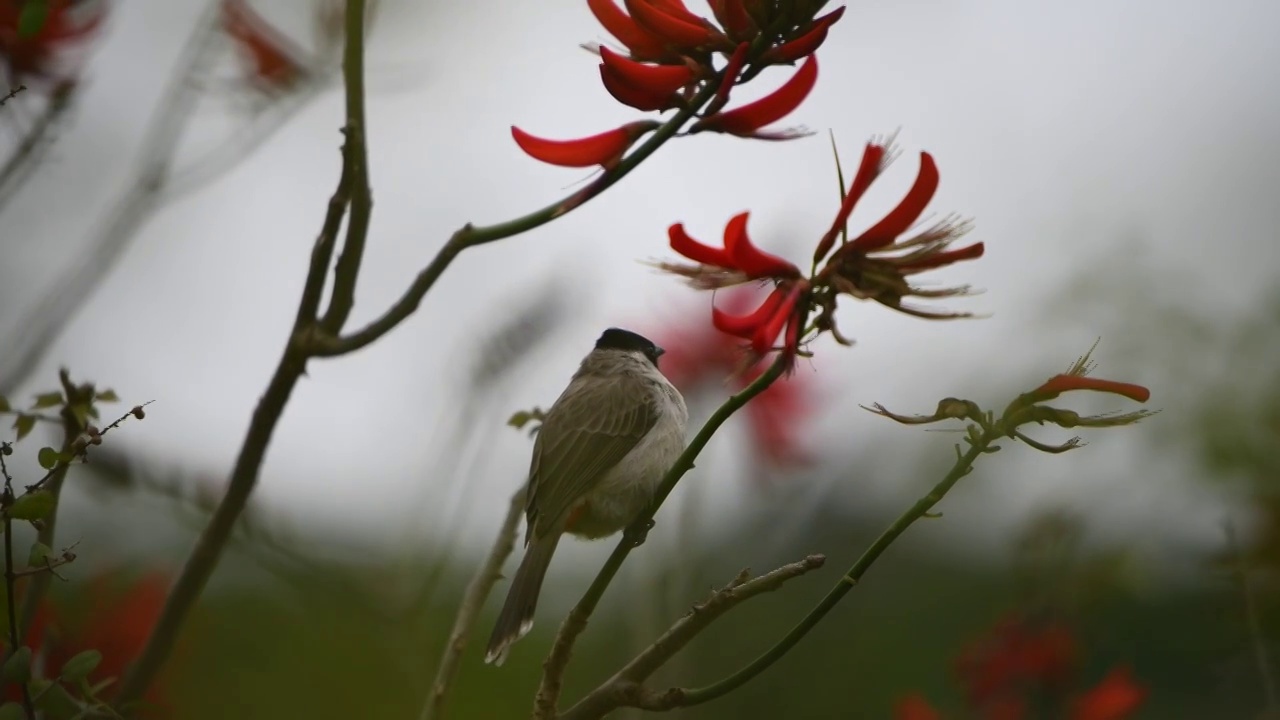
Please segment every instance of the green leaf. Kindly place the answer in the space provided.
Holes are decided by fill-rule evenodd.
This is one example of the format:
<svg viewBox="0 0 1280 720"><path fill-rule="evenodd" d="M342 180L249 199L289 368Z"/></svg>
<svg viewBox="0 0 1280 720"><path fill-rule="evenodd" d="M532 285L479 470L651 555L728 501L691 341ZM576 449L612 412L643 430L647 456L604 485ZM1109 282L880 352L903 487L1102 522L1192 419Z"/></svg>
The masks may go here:
<svg viewBox="0 0 1280 720"><path fill-rule="evenodd" d="M96 650L86 650L75 655L64 664L60 672L61 679L67 682L76 683L86 679L98 666L102 660L102 654Z"/></svg>
<svg viewBox="0 0 1280 720"><path fill-rule="evenodd" d="M64 401L62 393L57 391L38 394L32 409L41 409L53 407L61 405Z"/></svg>
<svg viewBox="0 0 1280 720"><path fill-rule="evenodd" d="M46 446L41 448L38 452L38 461L41 467L47 470L51 470L58 465L61 459L61 453L55 448Z"/></svg>
<svg viewBox="0 0 1280 720"><path fill-rule="evenodd" d="M24 414L19 414L15 420L13 427L16 432L15 441L20 441L33 430L37 419L33 416Z"/></svg>
<svg viewBox="0 0 1280 720"><path fill-rule="evenodd" d="M0 671L0 676L8 683L27 683L31 678L31 669L32 653L31 648L24 646L16 651L4 664Z"/></svg>
<svg viewBox="0 0 1280 720"><path fill-rule="evenodd" d="M8 702L0 706L0 720L26 720L26 714L22 705L16 702Z"/></svg>
<svg viewBox="0 0 1280 720"><path fill-rule="evenodd" d="M11 410L11 407L6 397L0 395L0 412L7 412Z"/></svg>
<svg viewBox="0 0 1280 720"><path fill-rule="evenodd" d="M50 720L70 720L77 717L82 717L81 713L85 709L61 685L55 683L49 687L35 703L37 709L42 710Z"/></svg>
<svg viewBox="0 0 1280 720"><path fill-rule="evenodd" d="M119 398L116 392L112 388L96 393L95 398L97 401L106 402L118 402Z"/></svg>
<svg viewBox="0 0 1280 720"><path fill-rule="evenodd" d="M17 25L18 35L20 39L30 38L38 34L45 25L48 15L48 0L27 0L21 7Z"/></svg>
<svg viewBox="0 0 1280 720"><path fill-rule="evenodd" d="M28 559L28 566L32 567L45 565L47 559L54 554L52 550L49 546L39 542L35 542L30 549Z"/></svg>
<svg viewBox="0 0 1280 720"><path fill-rule="evenodd" d="M56 505L56 500L52 493L45 491L37 491L28 493L17 498L9 509L9 516L14 519L23 520L34 520L41 519L49 515L54 509Z"/></svg>

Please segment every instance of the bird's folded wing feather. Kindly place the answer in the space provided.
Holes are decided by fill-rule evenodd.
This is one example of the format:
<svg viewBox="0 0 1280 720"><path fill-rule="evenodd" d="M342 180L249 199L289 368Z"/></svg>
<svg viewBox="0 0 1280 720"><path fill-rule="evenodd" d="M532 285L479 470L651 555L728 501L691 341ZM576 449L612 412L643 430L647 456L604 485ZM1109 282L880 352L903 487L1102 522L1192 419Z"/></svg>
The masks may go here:
<svg viewBox="0 0 1280 720"><path fill-rule="evenodd" d="M632 450L657 422L658 411L642 380L624 380L616 377L595 379L559 399L538 432L530 472L527 517L533 533L540 536L557 528L576 501L590 492L603 474L613 467ZM635 387L619 387L618 383L629 383Z"/></svg>

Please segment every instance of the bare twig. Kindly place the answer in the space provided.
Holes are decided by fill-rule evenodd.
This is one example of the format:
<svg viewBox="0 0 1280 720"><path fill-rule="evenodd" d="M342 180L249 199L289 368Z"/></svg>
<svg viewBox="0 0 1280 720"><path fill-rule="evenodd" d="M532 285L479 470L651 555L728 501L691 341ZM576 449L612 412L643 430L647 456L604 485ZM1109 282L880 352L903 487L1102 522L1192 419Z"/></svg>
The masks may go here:
<svg viewBox="0 0 1280 720"><path fill-rule="evenodd" d="M432 720L443 717L447 694L456 672L471 631L479 614L493 587L500 578L503 564L514 548L518 533L519 523L525 504L527 487L521 487L512 497L507 515L499 531L492 548L484 563L479 567L468 586L456 617L429 696L420 714L420 720Z"/></svg>
<svg viewBox="0 0 1280 720"><path fill-rule="evenodd" d="M603 717L619 707L633 707L649 710L669 710L683 705L684 691L678 687L659 692L646 688L643 683L705 629L735 606L755 596L778 589L786 582L823 566L826 558L822 555L811 555L798 562L788 564L755 579L750 579L749 570L744 570L730 583L714 593L704 602L696 605L659 638L607 681L559 716L563 720L592 720Z"/></svg>
<svg viewBox="0 0 1280 720"><path fill-rule="evenodd" d="M694 461L711 437L730 416L780 377L786 368L786 359L780 356L766 371L740 392L732 396L712 414L665 477L649 507L624 531L622 538L584 595L566 617L558 631L544 666L543 676L535 699L533 717L539 720L550 720L555 717L564 674L577 638L584 630L599 601L632 550L641 544L657 511L684 474L693 467Z"/></svg>
<svg viewBox="0 0 1280 720"><path fill-rule="evenodd" d="M11 89L2 97L0 97L0 106L4 105L10 100L16 97L20 93L27 90L26 85L19 84L19 85Z"/></svg>
<svg viewBox="0 0 1280 720"><path fill-rule="evenodd" d="M1224 524L1228 552L1233 561L1233 571L1239 587L1247 630L1253 650L1256 667L1260 678L1265 706L1264 717L1280 717L1280 696L1277 691L1273 666L1267 647L1262 628L1249 570L1239 545L1237 534L1233 523L1227 520Z"/></svg>

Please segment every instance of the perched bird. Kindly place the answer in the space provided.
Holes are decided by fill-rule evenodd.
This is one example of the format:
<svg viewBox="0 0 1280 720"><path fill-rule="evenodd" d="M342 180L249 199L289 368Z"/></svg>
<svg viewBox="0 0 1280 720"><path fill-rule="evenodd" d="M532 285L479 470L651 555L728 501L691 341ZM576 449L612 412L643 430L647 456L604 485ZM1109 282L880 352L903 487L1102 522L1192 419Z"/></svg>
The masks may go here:
<svg viewBox="0 0 1280 720"><path fill-rule="evenodd" d="M665 351L638 333L610 327L600 337L558 399L546 413L534 445L527 486L525 552L489 641L485 661L501 666L512 644L531 630L542 583L561 536L566 532L589 539L602 538L622 530L649 504L658 485L684 449L688 412L682 396L658 369L658 359Z"/></svg>

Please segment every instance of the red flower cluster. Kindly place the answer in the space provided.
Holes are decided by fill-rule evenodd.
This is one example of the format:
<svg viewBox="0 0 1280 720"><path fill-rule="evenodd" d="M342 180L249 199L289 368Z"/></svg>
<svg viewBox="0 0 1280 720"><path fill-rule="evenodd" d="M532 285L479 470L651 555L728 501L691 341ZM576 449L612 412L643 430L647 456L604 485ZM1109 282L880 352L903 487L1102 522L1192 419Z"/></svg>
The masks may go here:
<svg viewBox="0 0 1280 720"><path fill-rule="evenodd" d="M957 660L956 670L965 692L966 703L976 717L986 720L1023 720L1031 717L1031 698L1046 699L1061 706L1070 720L1122 720L1131 716L1145 699L1146 692L1134 682L1126 668L1115 668L1098 684L1080 693L1072 694L1070 688L1079 658L1079 649L1074 637L1066 626L1055 622L1036 622L1020 617L1010 617L999 622L989 635L966 649ZM918 694L900 700L895 713L896 720L940 720L943 716Z"/></svg>
<svg viewBox="0 0 1280 720"><path fill-rule="evenodd" d="M598 21L625 48L625 54L600 46L599 72L606 91L620 103L648 113L706 105L689 133L709 131L765 139L785 139L798 136L796 131L766 131L762 129L786 116L802 103L816 83L818 68L814 54L844 11L843 7L821 16L815 16L823 2L760 3L747 0L714 0L710 3L716 23L690 12L682 0L624 0L625 11L612 0L587 0ZM611 168L642 135L657 127L658 123L634 122L610 131L577 140L555 141L535 137L512 126L513 139L529 155L546 163L574 167L597 165ZM795 74L773 93L751 103L723 111L734 85L748 81L769 65L790 64L804 60Z"/></svg>
<svg viewBox="0 0 1280 720"><path fill-rule="evenodd" d="M98 650L103 660L87 679L91 686L113 678L118 680L143 647L162 609L168 587L168 578L160 573L144 575L123 588L115 582L112 575L103 575L91 580L84 592L78 594L78 599L92 604L44 602L24 643L33 649L35 667L43 669L44 677L54 675L69 660L84 650ZM163 703L163 696L159 686L153 685L145 699L151 710L143 717L160 717L155 708ZM20 689L13 684L5 689L5 698L14 701L21 699ZM108 700L117 682L105 689L102 695Z"/></svg>
<svg viewBox="0 0 1280 720"><path fill-rule="evenodd" d="M859 236L836 247L836 239L847 235L845 227L855 205L886 166L892 153L887 145L869 142L861 164L830 228L817 243L813 265L827 259L824 267L807 279L795 264L757 249L746 235L747 212L733 217L725 227L723 249L708 246L691 239L680 222L669 227L670 245L675 251L697 264L660 263L659 268L685 277L695 289L716 289L753 281L770 281L775 289L757 310L738 317L713 308L713 324L724 332L747 339L756 358L770 352L781 334L783 339L780 350L791 363L805 338L807 321L811 310L819 310L813 330L830 332L840 342L849 344L836 329L834 317L838 295L873 300L916 316L938 319L968 316L961 313L939 313L902 305L902 298L912 295L933 298L965 294L967 287L921 290L910 285L907 276L963 260L981 257L985 248L981 242L955 251L946 247L969 229L969 225L949 218L911 237L900 239L918 220L937 189L939 174L930 154L922 153L919 175L909 193L891 212Z"/></svg>
<svg viewBox="0 0 1280 720"><path fill-rule="evenodd" d="M43 0L44 13L42 18L34 18L24 7L33 4L22 0L0 0L0 61L5 65L8 83L13 86L31 82L43 83L55 87L65 87L74 83L81 56L103 23L107 9L106 0Z"/></svg>
<svg viewBox="0 0 1280 720"><path fill-rule="evenodd" d="M738 392L764 373L767 365L759 361L743 369L740 349L734 336L718 330L700 315L690 322L660 329L648 335L659 339L657 344L668 349L661 360L662 372L686 397L693 397L701 387L723 388L723 379L729 377L729 392ZM768 466L779 467L804 462L808 457L800 439L802 420L811 412L813 393L805 373L780 379L773 383L743 408L753 450ZM756 293L744 288L732 290L724 305L729 313L745 313L758 298Z"/></svg>

